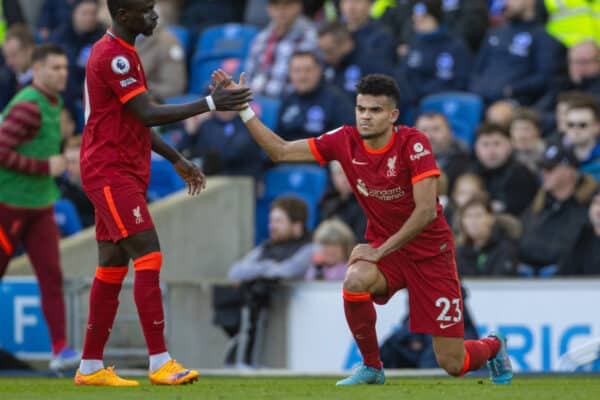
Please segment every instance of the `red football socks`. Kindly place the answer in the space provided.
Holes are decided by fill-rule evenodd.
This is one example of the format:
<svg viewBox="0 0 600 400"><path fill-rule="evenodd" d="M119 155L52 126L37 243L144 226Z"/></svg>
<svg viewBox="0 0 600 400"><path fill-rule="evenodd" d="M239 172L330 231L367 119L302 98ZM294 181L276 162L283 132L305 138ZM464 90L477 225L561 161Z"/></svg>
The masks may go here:
<svg viewBox="0 0 600 400"><path fill-rule="evenodd" d="M369 293L353 293L343 290L344 304L344 308L347 322L363 358L364 365L377 369L382 368L382 363L380 359L379 348L375 329L376 317L376 312Z"/></svg>
<svg viewBox="0 0 600 400"><path fill-rule="evenodd" d="M162 256L160 252L153 252L134 260L135 271L134 292L134 297L149 353L151 355L167 352L164 337L164 328L165 324L162 300L162 295L159 283L160 270L162 263Z"/></svg>
<svg viewBox="0 0 600 400"><path fill-rule="evenodd" d="M489 337L478 340L467 340L464 342L465 350L465 362L460 375L462 375L467 372L477 370L484 366L487 360L491 359L499 351L501 344L500 340L494 337Z"/></svg>
<svg viewBox="0 0 600 400"><path fill-rule="evenodd" d="M122 283L127 273L128 266L121 266L117 267L111 266L109 267L98 267L96 270L96 275L90 291L89 312L88 322L83 350L82 359L95 360L102 360L104 348L107 341L116 315L119 302L118 298Z"/></svg>

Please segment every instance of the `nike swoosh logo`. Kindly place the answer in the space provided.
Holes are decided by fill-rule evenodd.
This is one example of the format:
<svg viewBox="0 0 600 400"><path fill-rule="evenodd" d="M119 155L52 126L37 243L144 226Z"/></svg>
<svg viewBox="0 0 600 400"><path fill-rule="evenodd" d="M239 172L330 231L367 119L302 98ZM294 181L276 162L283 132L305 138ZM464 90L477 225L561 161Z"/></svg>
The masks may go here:
<svg viewBox="0 0 600 400"><path fill-rule="evenodd" d="M353 164L358 165L367 165L368 163L369 162L365 162L357 161L357 160L353 158L352 161Z"/></svg>
<svg viewBox="0 0 600 400"><path fill-rule="evenodd" d="M160 325L164 323L164 319L160 321L153 321L153 324L156 325Z"/></svg>
<svg viewBox="0 0 600 400"><path fill-rule="evenodd" d="M456 323L446 324L441 323L440 325L440 329L444 329L448 328L457 324L459 322L454 322Z"/></svg>

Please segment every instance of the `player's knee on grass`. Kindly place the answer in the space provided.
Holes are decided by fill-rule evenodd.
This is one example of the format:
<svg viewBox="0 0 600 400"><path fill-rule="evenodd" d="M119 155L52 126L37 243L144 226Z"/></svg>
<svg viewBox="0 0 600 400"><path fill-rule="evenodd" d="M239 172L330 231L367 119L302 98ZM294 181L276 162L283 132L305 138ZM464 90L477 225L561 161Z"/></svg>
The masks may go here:
<svg viewBox="0 0 600 400"><path fill-rule="evenodd" d="M371 287L374 286L377 281L377 268L372 264L364 262L358 262L349 267L344 280L343 289L352 293L357 293L370 292Z"/></svg>

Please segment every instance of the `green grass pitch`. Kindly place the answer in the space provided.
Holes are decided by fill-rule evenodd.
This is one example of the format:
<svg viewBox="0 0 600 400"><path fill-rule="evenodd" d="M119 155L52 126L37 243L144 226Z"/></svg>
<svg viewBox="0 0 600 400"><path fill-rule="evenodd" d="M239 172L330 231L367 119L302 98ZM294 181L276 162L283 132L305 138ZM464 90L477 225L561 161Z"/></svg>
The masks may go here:
<svg viewBox="0 0 600 400"><path fill-rule="evenodd" d="M392 378L383 386L365 386L338 388L334 386L336 378L280 378L230 377L202 377L193 385L175 387L153 386L145 379L141 380L141 386L136 388L75 387L70 379L18 378L0 378L0 399L5 400L81 400L93 399L104 400L137 399L152 400L193 400L225 400L229 399L242 400L269 400L308 399L341 400L358 399L362 400L395 399L426 400L476 399L487 400L506 399L559 400L600 399L600 376L565 377L561 376L531 377L516 377L511 385L501 386L492 386L486 378Z"/></svg>

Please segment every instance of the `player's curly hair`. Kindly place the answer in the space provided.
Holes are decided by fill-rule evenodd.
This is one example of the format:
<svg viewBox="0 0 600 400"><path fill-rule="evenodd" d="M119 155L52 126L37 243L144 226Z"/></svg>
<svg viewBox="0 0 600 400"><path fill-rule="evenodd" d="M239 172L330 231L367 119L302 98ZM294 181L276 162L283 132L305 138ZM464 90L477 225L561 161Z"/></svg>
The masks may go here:
<svg viewBox="0 0 600 400"><path fill-rule="evenodd" d="M361 79L356 86L357 90L357 94L380 96L386 96L393 100L396 105L400 98L400 91L396 82L393 78L382 74L369 74Z"/></svg>

